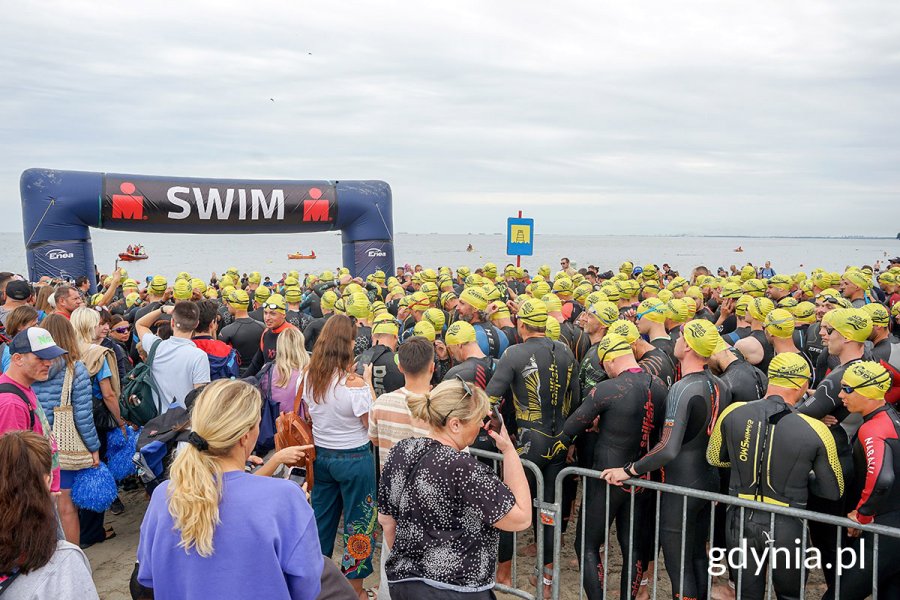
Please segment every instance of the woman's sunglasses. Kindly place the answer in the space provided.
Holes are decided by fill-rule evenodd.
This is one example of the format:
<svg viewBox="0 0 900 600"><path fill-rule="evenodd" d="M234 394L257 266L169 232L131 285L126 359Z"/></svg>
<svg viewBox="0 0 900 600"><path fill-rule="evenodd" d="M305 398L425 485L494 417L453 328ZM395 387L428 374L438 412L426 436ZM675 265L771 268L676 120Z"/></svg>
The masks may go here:
<svg viewBox="0 0 900 600"><path fill-rule="evenodd" d="M113 331L120 334L128 333L130 329L129 327L117 327L112 329L112 331Z"/></svg>

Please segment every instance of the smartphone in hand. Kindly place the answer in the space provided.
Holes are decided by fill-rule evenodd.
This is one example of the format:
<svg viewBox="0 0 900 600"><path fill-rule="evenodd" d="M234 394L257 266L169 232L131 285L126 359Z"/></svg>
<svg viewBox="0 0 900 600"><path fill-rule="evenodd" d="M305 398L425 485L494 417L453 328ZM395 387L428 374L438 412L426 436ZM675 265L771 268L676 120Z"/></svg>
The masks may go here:
<svg viewBox="0 0 900 600"><path fill-rule="evenodd" d="M307 474L305 468L296 466L288 469L287 473L285 478L295 482L302 487L306 480Z"/></svg>

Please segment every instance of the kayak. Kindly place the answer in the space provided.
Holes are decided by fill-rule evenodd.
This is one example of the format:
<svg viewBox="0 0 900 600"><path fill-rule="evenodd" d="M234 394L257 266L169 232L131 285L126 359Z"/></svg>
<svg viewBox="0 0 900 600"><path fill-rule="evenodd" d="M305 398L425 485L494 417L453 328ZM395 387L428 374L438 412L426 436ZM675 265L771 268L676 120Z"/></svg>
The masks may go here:
<svg viewBox="0 0 900 600"><path fill-rule="evenodd" d="M148 255L144 254L133 254L124 252L118 254L119 260L124 261L133 261L144 260L148 258Z"/></svg>
<svg viewBox="0 0 900 600"><path fill-rule="evenodd" d="M305 255L300 253L288 253L288 259L304 259L313 260L317 258L317 257L314 253L309 255Z"/></svg>

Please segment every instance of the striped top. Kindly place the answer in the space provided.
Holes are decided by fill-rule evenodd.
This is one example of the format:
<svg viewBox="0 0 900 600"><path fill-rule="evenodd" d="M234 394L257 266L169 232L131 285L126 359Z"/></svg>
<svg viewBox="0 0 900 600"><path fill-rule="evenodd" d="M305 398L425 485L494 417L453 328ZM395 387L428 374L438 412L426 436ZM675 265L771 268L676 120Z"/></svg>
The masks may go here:
<svg viewBox="0 0 900 600"><path fill-rule="evenodd" d="M412 417L407 404L407 395L411 393L404 387L392 392L383 394L376 399L370 412L369 425L369 437L378 450L379 458L379 465L383 467L387 460L388 454L395 444L404 439L414 437L427 437L430 433L430 427L425 423Z"/></svg>

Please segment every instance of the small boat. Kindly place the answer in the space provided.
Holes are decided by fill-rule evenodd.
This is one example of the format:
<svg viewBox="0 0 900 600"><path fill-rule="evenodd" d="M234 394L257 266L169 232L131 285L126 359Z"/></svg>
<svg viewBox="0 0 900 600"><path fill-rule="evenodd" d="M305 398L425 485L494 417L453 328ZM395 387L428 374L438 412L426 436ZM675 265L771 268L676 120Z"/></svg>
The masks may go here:
<svg viewBox="0 0 900 600"><path fill-rule="evenodd" d="M739 252L744 252L743 248L740 246L736 248L732 251L736 252L741 253Z"/></svg>
<svg viewBox="0 0 900 600"><path fill-rule="evenodd" d="M318 258L313 250L310 255L305 255L301 253L288 253L288 259L300 259L313 260Z"/></svg>
<svg viewBox="0 0 900 600"><path fill-rule="evenodd" d="M148 258L148 254L136 254L125 252L118 254L119 260L124 261L133 261L144 260Z"/></svg>

